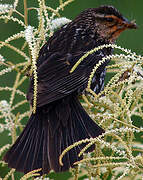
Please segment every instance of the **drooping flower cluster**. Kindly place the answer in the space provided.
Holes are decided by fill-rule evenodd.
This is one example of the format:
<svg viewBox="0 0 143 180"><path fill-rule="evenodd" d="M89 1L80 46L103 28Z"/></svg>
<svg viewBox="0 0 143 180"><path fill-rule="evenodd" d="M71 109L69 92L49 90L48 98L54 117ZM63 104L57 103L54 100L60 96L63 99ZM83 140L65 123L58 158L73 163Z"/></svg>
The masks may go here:
<svg viewBox="0 0 143 180"><path fill-rule="evenodd" d="M8 13L9 11L9 10L13 8L13 5L11 4L0 4L0 14L4 13Z"/></svg>

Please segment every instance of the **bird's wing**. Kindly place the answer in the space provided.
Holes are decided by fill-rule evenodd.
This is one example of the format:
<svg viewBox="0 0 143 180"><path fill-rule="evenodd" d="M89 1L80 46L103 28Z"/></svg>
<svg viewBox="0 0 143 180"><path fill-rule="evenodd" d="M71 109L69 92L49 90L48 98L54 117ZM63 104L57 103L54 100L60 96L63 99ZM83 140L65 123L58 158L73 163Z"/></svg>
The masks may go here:
<svg viewBox="0 0 143 180"><path fill-rule="evenodd" d="M38 68L37 74L38 78L38 86L37 103L37 107L40 107L62 98L83 87L83 85L86 85L88 78L89 69L88 68L86 69L81 67L76 70L72 73L70 73L71 67L66 59L62 58L57 54L54 55L52 55L52 57L47 60L44 61ZM33 99L33 78L31 78L29 90L27 96L28 100L32 103Z"/></svg>
<svg viewBox="0 0 143 180"><path fill-rule="evenodd" d="M78 67L72 74L70 71L73 66L78 60L82 56L89 50L96 46L95 40L88 36L86 32L83 35L81 29L77 29L74 25L71 29L64 27L54 33L54 34L48 41L41 49L39 55L37 63L38 86L37 103L37 108L62 98L74 92L81 91L86 88L89 76L92 69L95 65L97 63L104 57L104 53L100 53L103 51L93 53L93 54L88 56ZM31 78L29 90L27 96L32 105L33 99L33 78ZM100 73L102 70L99 68L97 73ZM104 66L102 65L102 66L104 70ZM70 32L67 31L70 30Z"/></svg>

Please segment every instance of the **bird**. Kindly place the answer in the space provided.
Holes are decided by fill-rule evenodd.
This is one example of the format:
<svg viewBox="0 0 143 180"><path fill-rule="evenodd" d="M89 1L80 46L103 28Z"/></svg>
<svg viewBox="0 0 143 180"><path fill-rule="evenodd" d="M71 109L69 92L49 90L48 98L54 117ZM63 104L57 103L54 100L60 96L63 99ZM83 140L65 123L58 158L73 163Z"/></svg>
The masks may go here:
<svg viewBox="0 0 143 180"><path fill-rule="evenodd" d="M82 12L73 20L67 24L63 25L60 29L56 30L41 49L37 61L37 75L38 79L37 88L37 100L36 113L32 113L23 131L12 146L6 153L3 158L10 168L14 168L18 171L25 173L41 168L40 175L47 174L52 170L56 172L61 172L68 171L70 167L74 167L74 163L82 159L82 157L77 156L83 147L83 145L78 145L66 153L63 158L63 166L59 162L59 157L63 150L74 143L83 139L97 137L105 132L103 128L98 126L89 116L80 103L79 96L84 93L87 86L88 80L93 68L104 57L112 54L114 50L110 47L101 49L87 56L77 67L72 73L71 70L78 60L89 51L99 46L106 44L114 44L121 33L122 32L127 29L136 29L137 27L136 23L125 18L115 7L108 5L103 5L97 8L88 8ZM91 83L91 89L97 94L104 89L104 81L106 74L106 67L110 61L107 60L98 67ZM31 105L33 105L34 79L33 75L30 79L29 88L27 94L27 98ZM86 151L89 152L95 148L92 148Z"/></svg>

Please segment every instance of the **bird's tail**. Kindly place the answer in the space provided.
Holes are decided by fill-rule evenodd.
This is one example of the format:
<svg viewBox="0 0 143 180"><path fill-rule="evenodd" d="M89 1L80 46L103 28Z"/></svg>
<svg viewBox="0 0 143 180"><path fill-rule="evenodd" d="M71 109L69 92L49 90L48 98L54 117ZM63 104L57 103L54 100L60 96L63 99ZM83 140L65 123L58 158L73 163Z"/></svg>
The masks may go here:
<svg viewBox="0 0 143 180"><path fill-rule="evenodd" d="M92 120L90 118L81 105L77 98L74 97L68 101L64 99L60 100L55 103L50 107L49 106L45 107L37 108L36 114L32 114L26 126L21 134L14 144L6 154L4 157L4 161L7 162L9 167L14 168L18 171L26 173L35 169L42 168L41 174L47 174L52 168L56 172L67 171L69 167L73 167L73 163L79 160L78 154L81 150L81 146L77 146L75 147L67 153L65 155L63 158L63 167L59 163L59 157L63 150L75 142L85 138L96 137L105 131L101 128Z"/></svg>

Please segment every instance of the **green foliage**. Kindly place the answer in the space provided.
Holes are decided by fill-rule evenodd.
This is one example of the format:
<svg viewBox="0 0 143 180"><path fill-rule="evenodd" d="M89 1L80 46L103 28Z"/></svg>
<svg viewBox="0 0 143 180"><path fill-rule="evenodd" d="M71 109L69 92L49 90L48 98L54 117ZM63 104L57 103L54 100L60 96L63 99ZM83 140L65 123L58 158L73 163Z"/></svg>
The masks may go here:
<svg viewBox="0 0 143 180"><path fill-rule="evenodd" d="M78 166L70 171L73 173L74 179L79 179L87 176L90 179L129 179L141 179L143 174L143 163L142 152L143 154L142 135L143 129L141 126L143 123L139 124L136 121L142 122L143 118L143 65L143 57L126 49L120 47L116 45L111 44L97 47L83 56L71 70L71 74L74 71L80 62L85 60L88 55L100 49L110 47L121 50L122 53L105 57L94 67L89 78L87 89L86 88L87 94L82 96L82 104L88 113L95 122L105 129L105 133L96 138L87 139L77 142L64 150L59 159L62 166L62 158L66 152L84 142L85 146L80 153L79 156L83 155L84 159L74 164ZM28 118L31 112L29 105L26 99L26 91L23 86L28 79L26 75L31 76L32 72L34 76L34 91L33 112L36 112L37 90L37 72L36 61L40 48L53 33L54 30L64 24L70 22L70 20L65 18L61 18L54 20L56 17L60 17L60 12L65 9L63 8L75 0L68 0L64 1L60 0L56 9L54 9L45 4L45 0L38 0L37 8L32 6L28 7L26 0L23 1L24 11L23 15L18 8L19 1L15 0L12 5L4 4L0 4L0 19L4 20L7 23L16 23L20 27L20 31L8 36L4 41L0 41L0 52L3 47L7 53L0 55L0 78L4 80L7 76L9 80L0 84L0 92L2 95L0 99L0 134L7 132L9 139L9 143L5 142L0 150L0 158L15 141L19 133L23 128L23 121ZM94 74L99 66L107 59L111 59L112 64L107 67L108 74L112 75L110 79L101 93L97 95L89 88ZM17 175L14 169L12 169L2 176L3 180L11 179L16 180ZM31 11L36 11L37 17L37 25L30 25L29 21L28 21ZM30 179L38 174L38 170L35 170L20 178L21 180ZM86 154L85 152L92 144L96 144L95 151L90 154ZM16 59L11 59L11 56L6 55L15 52L17 55ZM6 163L0 159L0 164L2 167L6 167ZM36 178L37 179L48 179L48 176ZM18 46L14 44L18 41Z"/></svg>

